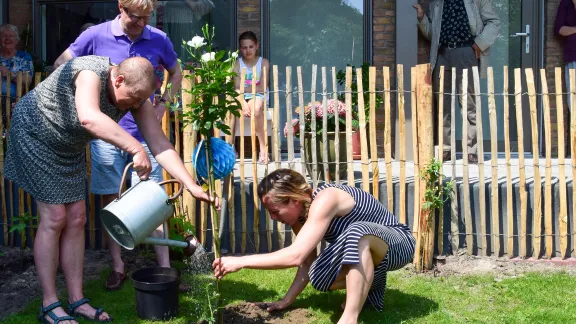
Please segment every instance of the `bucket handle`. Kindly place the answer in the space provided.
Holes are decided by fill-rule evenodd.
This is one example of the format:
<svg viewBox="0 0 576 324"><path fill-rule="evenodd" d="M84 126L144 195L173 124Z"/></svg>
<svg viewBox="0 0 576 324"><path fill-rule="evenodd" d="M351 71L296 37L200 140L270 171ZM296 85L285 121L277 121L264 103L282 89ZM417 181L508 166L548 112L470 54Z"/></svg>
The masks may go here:
<svg viewBox="0 0 576 324"><path fill-rule="evenodd" d="M182 194L184 186L183 185L179 180L173 179L168 179L157 184L161 186L170 183L175 183L179 184L179 189L173 196L168 198L167 203L172 203ZM128 170L133 166L133 162L130 162L125 168L121 179L120 186L118 192L118 196L117 200L121 198L123 191L122 193L123 186L125 183L126 177L128 173Z"/></svg>

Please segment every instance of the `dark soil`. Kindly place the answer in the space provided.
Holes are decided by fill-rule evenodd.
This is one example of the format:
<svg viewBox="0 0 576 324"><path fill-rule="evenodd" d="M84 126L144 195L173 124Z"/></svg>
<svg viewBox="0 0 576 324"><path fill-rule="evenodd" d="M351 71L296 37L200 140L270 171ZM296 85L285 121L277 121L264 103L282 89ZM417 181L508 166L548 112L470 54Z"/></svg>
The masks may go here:
<svg viewBox="0 0 576 324"><path fill-rule="evenodd" d="M250 303L240 303L238 304L227 306L224 310L223 319L224 323L246 324L269 323L275 324L304 323L308 323L313 314L307 309L291 309L279 312L269 312L263 307ZM204 324L204 321L199 323Z"/></svg>

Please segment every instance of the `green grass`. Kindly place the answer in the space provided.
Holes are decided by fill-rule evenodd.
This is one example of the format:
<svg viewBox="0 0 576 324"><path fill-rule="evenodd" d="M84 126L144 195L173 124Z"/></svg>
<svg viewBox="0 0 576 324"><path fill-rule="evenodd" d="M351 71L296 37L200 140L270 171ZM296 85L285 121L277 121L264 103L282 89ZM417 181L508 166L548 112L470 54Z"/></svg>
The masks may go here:
<svg viewBox="0 0 576 324"><path fill-rule="evenodd" d="M563 273L530 273L514 278L499 280L490 275L453 277L434 277L414 274L407 270L389 273L384 312L379 313L370 308L364 309L359 320L364 323L397 323L402 322L453 323L472 322L487 323L534 322L563 323L576 322L576 310L573 306L576 299L576 277ZM244 301L273 301L281 298L291 283L295 270L264 271L246 270L229 275L221 284L224 303L229 304ZM135 308L134 290L129 282L118 292L107 292L102 287L107 273L103 273L100 279L86 283L85 294L94 300L94 305L101 306L114 317L116 323L150 323L138 319ZM341 314L340 305L344 300L344 291L321 293L308 286L292 306L310 310L313 314L311 321L315 323L335 323ZM190 323L208 315L206 286L213 282L209 276L196 276L185 275L184 280L195 287L192 293L180 296L180 317L168 323ZM6 319L3 323L30 323L34 321L40 301L34 301L22 312Z"/></svg>

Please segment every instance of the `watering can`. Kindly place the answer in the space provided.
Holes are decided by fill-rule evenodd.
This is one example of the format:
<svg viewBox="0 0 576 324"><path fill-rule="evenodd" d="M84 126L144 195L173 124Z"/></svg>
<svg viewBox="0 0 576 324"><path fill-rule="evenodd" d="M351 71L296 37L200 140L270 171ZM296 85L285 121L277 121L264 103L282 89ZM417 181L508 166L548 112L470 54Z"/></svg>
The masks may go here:
<svg viewBox="0 0 576 324"><path fill-rule="evenodd" d="M190 235L183 241L170 240L166 238L167 230L166 220L174 214L175 209L173 203L183 193L183 184L177 180L168 180L158 183L152 180L141 181L122 193L122 188L129 170L133 163L129 163L124 170L117 198L101 210L101 221L112 239L125 249L132 250L137 244L144 244L161 245L182 248L185 255L189 256L195 253L198 242L194 236ZM170 198L162 186L169 183L179 183L179 190ZM164 238L149 237L151 233L162 224L164 224Z"/></svg>

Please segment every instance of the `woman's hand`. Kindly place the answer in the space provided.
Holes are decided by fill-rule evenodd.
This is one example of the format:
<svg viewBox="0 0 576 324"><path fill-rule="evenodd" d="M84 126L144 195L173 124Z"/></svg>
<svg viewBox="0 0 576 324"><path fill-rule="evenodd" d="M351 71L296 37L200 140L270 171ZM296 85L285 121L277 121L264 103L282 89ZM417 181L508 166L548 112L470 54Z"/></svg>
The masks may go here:
<svg viewBox="0 0 576 324"><path fill-rule="evenodd" d="M8 68L4 66L0 66L0 74L3 76L5 76L9 73L7 72L11 72Z"/></svg>
<svg viewBox="0 0 576 324"><path fill-rule="evenodd" d="M137 153L133 155L133 168L141 180L145 180L148 179L152 169L150 160L147 153L143 147L137 152Z"/></svg>
<svg viewBox="0 0 576 324"><path fill-rule="evenodd" d="M217 210L220 210L220 201L219 197L212 197L199 186L195 185L190 187L186 187L186 190L195 198L205 202L212 203L213 203Z"/></svg>
<svg viewBox="0 0 576 324"><path fill-rule="evenodd" d="M226 275L230 273L236 272L242 269L243 267L240 262L240 257L220 257L222 258L215 259L213 263L214 275L217 279L222 279Z"/></svg>
<svg viewBox="0 0 576 324"><path fill-rule="evenodd" d="M292 302L282 299L282 300L274 302L258 302L250 304L266 310L267 312L280 311L285 309L290 306Z"/></svg>

